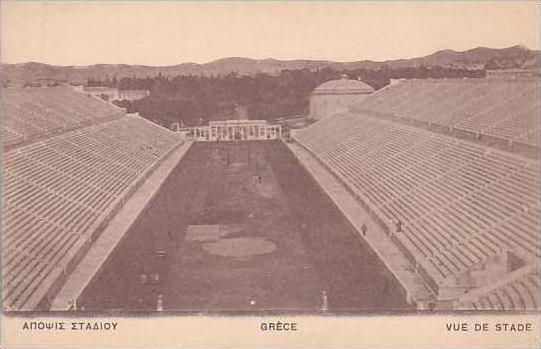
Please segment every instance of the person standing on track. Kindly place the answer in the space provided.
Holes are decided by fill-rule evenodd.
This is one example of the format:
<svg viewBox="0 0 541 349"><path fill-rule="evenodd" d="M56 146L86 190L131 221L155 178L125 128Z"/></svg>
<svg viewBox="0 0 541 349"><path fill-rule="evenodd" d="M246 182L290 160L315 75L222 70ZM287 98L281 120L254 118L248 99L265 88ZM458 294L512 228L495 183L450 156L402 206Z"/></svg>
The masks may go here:
<svg viewBox="0 0 541 349"><path fill-rule="evenodd" d="M361 231L363 236L366 236L367 230L368 229L365 223L363 223L361 227Z"/></svg>

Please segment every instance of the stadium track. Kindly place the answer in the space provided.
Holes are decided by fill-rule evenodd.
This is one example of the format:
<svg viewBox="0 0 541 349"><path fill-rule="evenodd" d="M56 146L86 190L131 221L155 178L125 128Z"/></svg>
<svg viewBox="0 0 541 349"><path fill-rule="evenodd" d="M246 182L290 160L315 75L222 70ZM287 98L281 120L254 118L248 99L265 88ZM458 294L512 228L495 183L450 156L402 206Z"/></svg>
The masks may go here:
<svg viewBox="0 0 541 349"><path fill-rule="evenodd" d="M78 307L88 311L156 311L157 295L162 294L164 311L195 312L274 312L315 313L325 309L336 312L392 311L407 308L404 290L296 159L281 141L246 142L194 143L97 274L78 300ZM268 242L277 249L269 253L229 257L209 253L204 245L214 242L190 241L186 237L188 225L239 225L242 229L223 237L219 240L242 238ZM159 256L160 249L166 252L164 257Z"/></svg>

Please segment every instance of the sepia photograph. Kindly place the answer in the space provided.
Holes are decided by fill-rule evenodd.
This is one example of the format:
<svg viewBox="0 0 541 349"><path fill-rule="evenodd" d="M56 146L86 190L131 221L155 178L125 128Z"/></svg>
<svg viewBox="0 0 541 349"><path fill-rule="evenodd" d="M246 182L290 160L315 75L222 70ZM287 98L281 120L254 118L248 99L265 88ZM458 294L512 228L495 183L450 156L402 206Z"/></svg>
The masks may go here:
<svg viewBox="0 0 541 349"><path fill-rule="evenodd" d="M122 335L131 345L144 329L189 328L201 341L181 340L182 332L148 339L142 346L256 343L221 340L221 335L280 336L280 345L383 345L401 321L414 327L401 329L405 347L454 333L448 344L540 346L540 112L540 4L535 1L10 1L1 2L0 56L2 143L1 172L2 335L5 345L57 344L60 331L72 345L111 345ZM373 333L374 341L339 336L340 329L375 325L374 318L389 322L389 331ZM293 336L324 335L333 321L345 321L333 339L307 343ZM439 321L441 326L429 334L414 326ZM97 341L84 342L72 336L84 331Z"/></svg>

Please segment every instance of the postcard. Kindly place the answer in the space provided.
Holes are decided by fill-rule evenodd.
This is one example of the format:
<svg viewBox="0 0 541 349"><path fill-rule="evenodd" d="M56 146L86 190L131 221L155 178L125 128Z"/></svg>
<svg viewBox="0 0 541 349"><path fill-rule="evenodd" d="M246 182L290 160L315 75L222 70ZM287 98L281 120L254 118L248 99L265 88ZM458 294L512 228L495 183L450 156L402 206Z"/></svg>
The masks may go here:
<svg viewBox="0 0 541 349"><path fill-rule="evenodd" d="M2 346L11 347L356 347L537 348L540 344L540 95L539 2L527 1L6 1L1 3L2 235Z"/></svg>

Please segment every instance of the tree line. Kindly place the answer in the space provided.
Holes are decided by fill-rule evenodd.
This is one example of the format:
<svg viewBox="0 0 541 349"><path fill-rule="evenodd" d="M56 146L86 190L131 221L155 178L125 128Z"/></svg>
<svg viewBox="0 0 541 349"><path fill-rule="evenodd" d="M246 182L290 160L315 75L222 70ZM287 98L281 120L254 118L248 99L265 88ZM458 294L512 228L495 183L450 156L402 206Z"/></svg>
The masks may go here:
<svg viewBox="0 0 541 349"><path fill-rule="evenodd" d="M375 70L362 69L350 70L337 70L330 67L316 70L303 69L297 70L284 70L275 75L260 73L250 76L240 76L235 73L219 76L178 76L172 77L160 75L153 77L124 77L118 80L116 76L104 80L89 78L88 85L116 87L121 90L132 89L150 90L150 96L134 101L121 101L117 103L132 112L137 112L141 115L165 126L177 121L183 125L194 125L216 120L246 117L253 119L271 119L308 114L310 93L319 85L327 81L340 78L343 73L354 79L360 78L375 89L379 89L389 84L391 79L406 78L441 78L484 77L485 70L474 70L438 67L422 67L391 69L385 67Z"/></svg>

